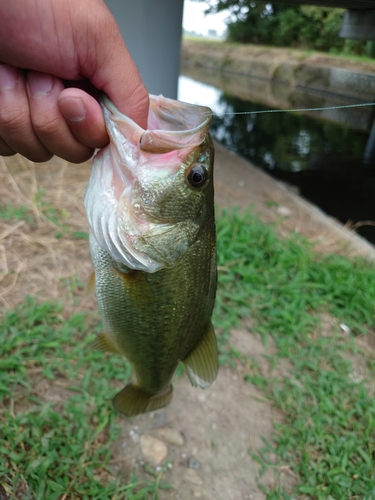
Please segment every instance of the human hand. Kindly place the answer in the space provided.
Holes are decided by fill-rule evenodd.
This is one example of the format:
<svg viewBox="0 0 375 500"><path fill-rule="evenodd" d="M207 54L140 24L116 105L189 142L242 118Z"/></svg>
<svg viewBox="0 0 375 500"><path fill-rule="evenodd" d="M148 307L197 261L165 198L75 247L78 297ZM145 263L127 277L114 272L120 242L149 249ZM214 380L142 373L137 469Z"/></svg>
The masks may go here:
<svg viewBox="0 0 375 500"><path fill-rule="evenodd" d="M90 158L95 148L103 147L108 141L102 111L95 97L100 89L105 92L118 109L146 129L148 109L148 93L142 82L135 64L125 46L115 20L102 0L0 0L0 155L9 156L18 152L33 161L42 162L56 155L72 162L79 163Z"/></svg>

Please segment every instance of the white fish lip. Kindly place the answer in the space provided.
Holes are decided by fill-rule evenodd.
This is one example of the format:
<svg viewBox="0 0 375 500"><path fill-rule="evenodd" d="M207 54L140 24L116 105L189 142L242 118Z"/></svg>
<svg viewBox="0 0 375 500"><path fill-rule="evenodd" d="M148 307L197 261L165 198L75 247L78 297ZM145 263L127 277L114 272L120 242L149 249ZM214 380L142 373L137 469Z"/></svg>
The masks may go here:
<svg viewBox="0 0 375 500"><path fill-rule="evenodd" d="M101 150L94 158L91 175L84 201L88 220L92 234L100 247L107 251L115 261L120 262L132 269L154 272L166 266L165 262L158 261L135 249L133 243L157 224L137 217L132 202L132 189L142 169L156 167L158 172L167 171L175 172L180 168L183 158L193 149L201 144L207 135L212 113L209 108L180 102L158 96L150 95L149 128L145 130L119 111L103 93L100 99L110 140L110 144Z"/></svg>

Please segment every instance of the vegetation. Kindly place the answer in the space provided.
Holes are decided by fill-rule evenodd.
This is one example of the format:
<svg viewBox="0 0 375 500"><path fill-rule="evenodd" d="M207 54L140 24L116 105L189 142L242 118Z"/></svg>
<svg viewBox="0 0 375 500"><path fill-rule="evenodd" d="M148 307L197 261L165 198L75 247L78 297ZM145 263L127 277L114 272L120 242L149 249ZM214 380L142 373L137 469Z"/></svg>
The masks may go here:
<svg viewBox="0 0 375 500"><path fill-rule="evenodd" d="M228 39L231 41L289 47L299 47L338 53L364 55L375 58L375 44L370 41L345 40L339 37L344 10L342 9L301 5L282 4L255 0L217 0L211 1L207 12L217 12L229 9L232 21L228 24Z"/></svg>
<svg viewBox="0 0 375 500"><path fill-rule="evenodd" d="M273 227L266 226L250 213L225 212L218 222L218 229L220 278L215 323L224 327L222 350L224 360L230 361L235 352L226 346L230 329L243 318L252 317L255 321L255 330L261 334L266 342L272 337L278 349L277 354L268 360L274 369L285 359L288 364L288 376L261 374L254 361L246 361L241 354L237 354L246 371L245 378L263 389L270 400L284 412L284 423L276 425L272 443L266 440L263 449L248 451L261 466L260 477L268 467L278 471L285 466L299 478L295 493L306 494L312 499L375 498L375 401L372 391L375 373L375 354L369 350L361 362L367 374L364 378L357 376L349 359L361 352L352 336L345 335L339 327L340 323L348 327L354 336L363 335L375 328L375 270L373 264L358 260L353 262L336 255L322 256L314 253L311 244L296 234L291 234L289 239L278 239ZM267 491L269 499L291 499L281 482L277 482L275 490ZM326 315L335 319L336 331L322 332L322 318Z"/></svg>
<svg viewBox="0 0 375 500"><path fill-rule="evenodd" d="M120 428L111 407L108 395L115 391L110 384L119 379L122 385L130 376L130 365L123 359L112 356L110 364L106 360L106 355L91 349L90 345L95 337L93 333L87 335L87 329L91 330L88 315L74 314L68 322L63 319L61 306L53 303L39 303L31 298L26 298L25 303L13 310L8 310L0 326L0 400L1 404L0 417L1 432L0 443L0 497L36 500L73 499L157 499L157 489L167 485L159 484L160 477L152 481L139 481L133 476L128 483L124 483L121 477L115 477L111 465L113 443L120 436Z"/></svg>
<svg viewBox="0 0 375 500"><path fill-rule="evenodd" d="M265 490L269 499L311 498L316 499L353 498L373 499L375 488L375 402L372 391L375 372L375 356L371 348L364 355L356 342L356 337L366 335L374 329L375 271L373 264L358 260L351 261L336 255L324 256L315 253L310 243L294 233L287 239L278 238L275 227L263 224L254 214L224 211L217 217L219 282L214 322L219 331L220 363L242 363L245 380L257 385L284 414L283 423L276 424L272 441L265 440L262 450L248 450L260 467L260 485L265 469L272 468L277 476L282 468L288 468L298 480L292 493L278 480L274 489ZM169 487L161 482L163 470L151 481L141 481L133 476L126 484L113 470L113 444L120 435L119 422L110 405L110 398L130 375L130 366L124 359L106 355L90 348L95 332L99 330L97 315L74 314L66 321L61 306L27 298L24 303L6 313L0 325L0 422L2 430L0 438L0 496L5 498L54 499L156 499L160 488ZM255 361L234 350L230 344L230 329L249 316L254 320L254 329L268 343L272 337L278 353L268 358L271 373L264 374ZM362 363L365 375L359 377L353 362L356 358ZM327 317L331 319L331 328L324 330L321 322ZM280 372L275 369L287 360L288 371ZM340 323L345 324L352 334L343 333Z"/></svg>

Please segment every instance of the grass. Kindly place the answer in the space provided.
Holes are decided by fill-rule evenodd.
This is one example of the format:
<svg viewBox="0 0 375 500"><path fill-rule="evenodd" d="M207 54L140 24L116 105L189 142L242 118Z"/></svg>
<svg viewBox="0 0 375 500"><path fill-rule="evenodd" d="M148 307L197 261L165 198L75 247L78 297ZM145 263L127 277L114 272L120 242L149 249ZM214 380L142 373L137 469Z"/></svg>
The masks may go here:
<svg viewBox="0 0 375 500"><path fill-rule="evenodd" d="M233 350L228 350L229 329L243 317L252 317L255 321L255 330L262 335L266 343L270 334L278 349L277 354L269 359L271 366L276 366L284 359L288 359L289 373L287 377L269 376L251 372L244 377L262 388L266 394L284 414L284 423L276 425L272 443L267 440L261 450L249 452L260 465L260 477L268 467L277 469L286 465L299 479L294 493L302 494L302 498L330 499L353 498L369 499L375 497L375 400L370 386L374 384L374 352L367 352L367 378L357 381L349 358L361 354L354 337L375 328L375 269L373 264L358 260L352 262L340 256L322 256L314 253L312 246L298 235L291 234L289 239L279 239L271 226L266 226L250 213L224 213L218 222L218 261L221 271L214 323L225 326L221 344L223 360L233 355ZM345 336L338 327L327 335L321 334L321 317L327 313L349 327L353 335ZM266 490L269 499L294 498L278 483L274 491Z"/></svg>
<svg viewBox="0 0 375 500"><path fill-rule="evenodd" d="M375 497L375 403L372 391L375 367L375 355L370 349L364 356L355 337L367 335L375 326L375 270L373 265L360 260L350 261L342 257L317 255L307 241L294 233L287 239L279 239L274 227L263 224L253 213L222 212L217 220L219 280L214 322L219 332L220 361L233 364L233 358L244 365L244 379L257 385L284 415L282 423L275 424L274 436L259 450L248 449L259 466L259 485L266 469L274 470L277 480L273 489L263 488L270 500L299 498L324 499L369 499ZM117 476L113 468L112 446L120 434L119 424L109 402L119 383L123 384L130 375L130 368L125 360L111 356L109 364L106 355L91 349L90 345L98 328L98 316L75 314L67 321L60 306L28 298L21 306L7 311L0 326L0 486L0 496L18 498L59 500L82 499L156 499L159 489L169 486L161 482L161 474L146 483L132 476L127 483ZM254 319L254 329L269 343L271 336L278 352L268 358L272 371L266 376L252 360L230 346L230 330L248 316ZM282 480L279 472L287 467L297 479L293 492ZM357 378L352 359L358 359L364 364L365 378ZM322 322L327 316L335 319L327 332ZM287 376L277 373L277 367L287 362ZM340 322L348 326L352 334L344 334L339 327Z"/></svg>
<svg viewBox="0 0 375 500"><path fill-rule="evenodd" d="M30 213L28 207L24 206L14 206L9 203L4 206L0 206L0 219L7 221L14 220L12 219L19 220L24 220L30 224L34 224L34 219Z"/></svg>
<svg viewBox="0 0 375 500"><path fill-rule="evenodd" d="M33 201L33 209L24 205L13 205L9 203L3 206L0 205L0 220L9 221L13 221L20 220L24 221L33 229L37 226L41 218L54 226L55 231L54 238L59 239L67 235L74 239L88 239L88 233L83 231L77 231L71 232L69 227L64 221L69 217L69 213L64 209L59 210L43 199L44 191L39 189Z"/></svg>
<svg viewBox="0 0 375 500"><path fill-rule="evenodd" d="M273 49L284 50L288 55L296 57L296 59L305 59L314 55L326 56L333 60L343 60L364 63L374 63L374 58L366 55L358 55L350 53L333 51L327 52L310 49L305 49L302 47L297 48L283 47L271 45L245 44L238 42L231 42L220 39L211 39L200 36L183 35L183 40L195 42L198 44L213 45L221 44L225 48L229 48L246 47L268 51Z"/></svg>
<svg viewBox="0 0 375 500"><path fill-rule="evenodd" d="M0 326L0 397L1 405L0 416L1 428L0 451L0 494L13 493L13 498L56 499L156 499L158 487L163 487L158 476L157 481L140 482L133 476L126 485L120 476L116 478L111 466L112 444L120 436L120 429L110 404L110 399L116 389L111 385L115 379L125 383L130 375L130 366L124 359L112 357L110 364L101 352L91 350L90 345L94 338L94 333L87 335L87 329L92 331L87 316L80 314L74 314L68 322L63 319L61 305L45 303L38 304L34 299L27 298L24 304L8 312ZM38 381L48 383L38 391Z"/></svg>

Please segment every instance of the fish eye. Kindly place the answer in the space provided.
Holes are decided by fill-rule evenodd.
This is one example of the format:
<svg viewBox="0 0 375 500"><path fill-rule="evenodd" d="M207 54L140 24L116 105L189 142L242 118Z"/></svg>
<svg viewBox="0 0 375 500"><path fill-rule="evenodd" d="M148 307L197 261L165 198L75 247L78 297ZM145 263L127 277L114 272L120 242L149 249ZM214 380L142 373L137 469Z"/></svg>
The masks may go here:
<svg viewBox="0 0 375 500"><path fill-rule="evenodd" d="M192 166L189 171L187 177L187 179L190 185L195 188L200 188L205 185L206 182L208 177L207 172L205 168L202 164L198 163Z"/></svg>

